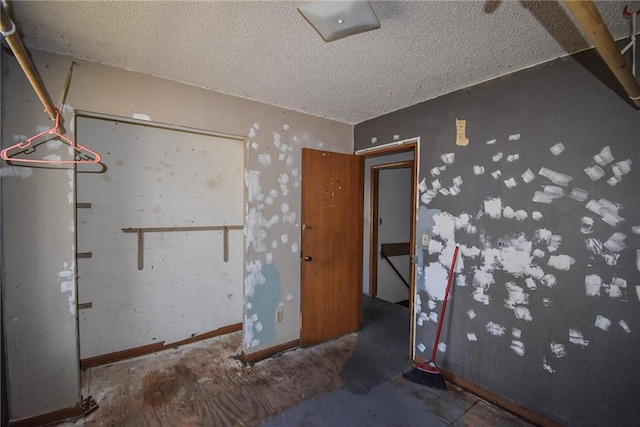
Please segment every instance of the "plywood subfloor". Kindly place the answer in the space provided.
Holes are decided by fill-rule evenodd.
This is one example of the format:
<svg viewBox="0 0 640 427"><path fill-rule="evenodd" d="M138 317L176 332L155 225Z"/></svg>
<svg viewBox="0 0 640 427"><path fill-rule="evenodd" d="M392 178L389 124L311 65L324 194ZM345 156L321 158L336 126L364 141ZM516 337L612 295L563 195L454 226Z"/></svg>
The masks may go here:
<svg viewBox="0 0 640 427"><path fill-rule="evenodd" d="M310 348L300 349L245 367L236 359L241 343L240 332L148 356L90 369L82 373L82 396L92 395L100 406L98 410L75 423L67 422L65 426L256 426L386 426L391 425L414 426L528 426L524 421L452 385L446 390L437 390L408 382L400 374L408 366L408 310L401 306L374 299L364 299L364 328L359 332Z"/></svg>

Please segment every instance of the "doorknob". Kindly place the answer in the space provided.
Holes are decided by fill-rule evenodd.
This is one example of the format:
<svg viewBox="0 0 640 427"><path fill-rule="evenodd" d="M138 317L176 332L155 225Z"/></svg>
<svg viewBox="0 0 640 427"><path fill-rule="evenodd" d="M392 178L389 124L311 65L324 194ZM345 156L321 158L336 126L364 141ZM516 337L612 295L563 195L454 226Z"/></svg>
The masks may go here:
<svg viewBox="0 0 640 427"><path fill-rule="evenodd" d="M304 260L307 262L308 262L312 261L312 257L310 256L304 256Z"/></svg>

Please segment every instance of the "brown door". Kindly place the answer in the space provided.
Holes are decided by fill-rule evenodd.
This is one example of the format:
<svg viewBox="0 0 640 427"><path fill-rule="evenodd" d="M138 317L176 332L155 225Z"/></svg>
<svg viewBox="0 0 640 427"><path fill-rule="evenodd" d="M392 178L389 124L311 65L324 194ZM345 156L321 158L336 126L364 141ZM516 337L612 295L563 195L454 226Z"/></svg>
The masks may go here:
<svg viewBox="0 0 640 427"><path fill-rule="evenodd" d="M302 238L301 299L301 346L310 346L358 330L362 316L362 246L363 224L363 159L357 156L307 149L302 149Z"/></svg>
<svg viewBox="0 0 640 427"><path fill-rule="evenodd" d="M357 156L306 149L302 149L302 158L302 308L300 342L303 347L317 344L354 331L360 327L362 316L362 276L363 164L363 159Z"/></svg>

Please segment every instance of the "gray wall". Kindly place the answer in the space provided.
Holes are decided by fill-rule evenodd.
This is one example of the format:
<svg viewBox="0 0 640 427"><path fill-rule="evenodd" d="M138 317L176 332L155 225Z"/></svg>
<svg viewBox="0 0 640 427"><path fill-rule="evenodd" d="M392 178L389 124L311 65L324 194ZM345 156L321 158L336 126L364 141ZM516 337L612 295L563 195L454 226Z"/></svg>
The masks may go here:
<svg viewBox="0 0 640 427"><path fill-rule="evenodd" d="M369 148L373 137L386 142L398 133L402 139L420 136L420 201L417 235L431 234L430 248L418 253L416 350L418 357L429 358L454 244L462 245L452 300L448 308L437 362L443 367L506 398L564 424L577 426L640 425L640 394L637 358L640 353L640 308L638 288L640 234L640 196L636 188L640 178L640 113L607 86L616 88L593 51L547 63L435 99L356 125L354 136L355 149ZM456 119L466 120L469 146L456 146ZM605 175L593 180L586 172L598 171L597 165ZM522 178L529 169L533 180Z"/></svg>
<svg viewBox="0 0 640 427"><path fill-rule="evenodd" d="M245 215L244 281L253 285L244 295L244 351L249 353L297 339L299 335L299 255L293 244L299 242L300 181L300 153L302 146L344 152L353 152L353 126L161 79L88 62L76 60L65 110L68 124L75 109L126 117L142 114L154 121L243 136L247 138L245 169L247 200ZM12 167L3 162L0 168L2 185L4 320L6 338L10 417L17 420L75 406L79 401L76 296L75 276L68 271L75 265L75 185L73 169L57 169ZM5 147L14 143L14 135L34 135L38 126L49 126L50 122L14 58L5 57L2 72L2 142ZM57 100L73 59L32 50L34 61L52 97ZM283 310L283 320L277 324L274 320L277 307ZM256 244L256 235L270 246ZM274 249L273 240L281 243Z"/></svg>

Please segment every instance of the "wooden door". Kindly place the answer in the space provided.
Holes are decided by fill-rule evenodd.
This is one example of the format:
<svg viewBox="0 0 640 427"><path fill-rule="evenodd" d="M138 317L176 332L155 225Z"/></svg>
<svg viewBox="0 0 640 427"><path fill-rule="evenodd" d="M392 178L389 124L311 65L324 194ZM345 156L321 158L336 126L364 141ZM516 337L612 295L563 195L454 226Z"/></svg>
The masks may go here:
<svg viewBox="0 0 640 427"><path fill-rule="evenodd" d="M310 346L357 330L361 324L362 314L362 247L363 225L363 159L357 156L309 149L302 149L302 219L301 318L301 346Z"/></svg>

